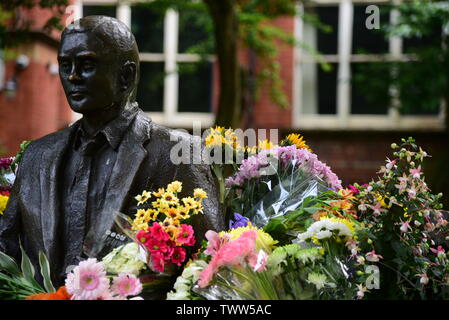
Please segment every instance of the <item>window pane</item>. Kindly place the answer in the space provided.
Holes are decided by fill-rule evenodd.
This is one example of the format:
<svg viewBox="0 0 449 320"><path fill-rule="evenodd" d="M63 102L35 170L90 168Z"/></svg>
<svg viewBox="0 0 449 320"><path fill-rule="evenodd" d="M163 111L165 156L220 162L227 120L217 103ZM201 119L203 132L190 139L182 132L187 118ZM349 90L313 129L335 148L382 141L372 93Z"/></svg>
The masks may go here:
<svg viewBox="0 0 449 320"><path fill-rule="evenodd" d="M213 53L213 38L211 38L212 34L212 23L207 12L191 11L180 12L179 19L179 35L178 52L183 53L193 46L200 45L198 44L204 45L204 49L202 53L206 52Z"/></svg>
<svg viewBox="0 0 449 320"><path fill-rule="evenodd" d="M329 32L325 32L324 30L319 30L317 34L318 45L317 48L320 53L325 54L337 54L338 49L337 45L338 35L338 24L339 10L338 6L327 6L323 7L316 7L316 13L318 16L321 23L330 27Z"/></svg>
<svg viewBox="0 0 449 320"><path fill-rule="evenodd" d="M351 64L352 74L351 114L386 114L388 111L390 103L389 90L389 84L390 66L386 63L355 63Z"/></svg>
<svg viewBox="0 0 449 320"><path fill-rule="evenodd" d="M163 108L163 86L165 73L164 72L164 63L144 62L140 64L140 79L137 96L137 100L140 106L144 111L153 112L162 112Z"/></svg>
<svg viewBox="0 0 449 320"><path fill-rule="evenodd" d="M131 29L136 39L140 52L159 53L163 53L163 36L164 18L163 14L147 4L145 5L134 5L131 9Z"/></svg>
<svg viewBox="0 0 449 320"><path fill-rule="evenodd" d="M368 29L366 25L368 17L371 19L367 22L374 23L371 17L375 12L372 11L366 12L367 5L355 5L354 8L353 35L353 43L352 50L353 54L362 53L370 53L377 54L388 53L389 49L389 45L388 41L385 37L385 34L381 27L389 22L389 11L384 7L375 5L380 8L380 14L379 25L380 29Z"/></svg>
<svg viewBox="0 0 449 320"><path fill-rule="evenodd" d="M398 80L400 87L401 96L400 98L402 106L401 111L402 114L415 114L419 115L434 114L438 114L439 112L442 95L445 89L445 79L434 72L437 68L441 68L440 61L425 62L412 62L404 63L399 65L399 75Z"/></svg>
<svg viewBox="0 0 449 320"><path fill-rule="evenodd" d="M83 15L84 17L92 15L101 15L113 17L116 17L116 6L106 5L84 5L83 8Z"/></svg>
<svg viewBox="0 0 449 320"><path fill-rule="evenodd" d="M337 88L337 80L338 64L330 64L331 70L326 71L318 64L316 65L318 77L318 86L317 90L318 100L318 114L336 114Z"/></svg>
<svg viewBox="0 0 449 320"><path fill-rule="evenodd" d="M181 112L211 112L212 98L212 64L208 63L196 64L196 65L185 63L179 64L179 88L178 111Z"/></svg>

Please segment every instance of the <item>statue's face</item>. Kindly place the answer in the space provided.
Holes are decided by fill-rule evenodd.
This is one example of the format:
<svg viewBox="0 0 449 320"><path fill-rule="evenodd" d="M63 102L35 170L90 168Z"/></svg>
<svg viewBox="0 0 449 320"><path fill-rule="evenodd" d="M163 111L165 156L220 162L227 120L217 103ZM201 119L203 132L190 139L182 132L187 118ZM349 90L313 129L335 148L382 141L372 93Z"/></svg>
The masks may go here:
<svg viewBox="0 0 449 320"><path fill-rule="evenodd" d="M89 32L82 33L74 33L66 35L63 39L60 47L58 57L60 78L69 104L73 111L84 114L95 113L102 111L116 102L119 92L118 78L119 74L119 67L112 50L108 50L103 42L98 40L94 35Z"/></svg>

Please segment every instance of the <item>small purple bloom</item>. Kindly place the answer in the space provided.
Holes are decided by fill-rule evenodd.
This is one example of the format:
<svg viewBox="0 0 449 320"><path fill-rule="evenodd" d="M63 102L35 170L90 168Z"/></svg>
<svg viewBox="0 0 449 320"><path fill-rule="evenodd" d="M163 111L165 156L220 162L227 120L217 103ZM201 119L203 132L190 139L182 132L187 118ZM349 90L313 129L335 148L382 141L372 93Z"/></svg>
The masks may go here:
<svg viewBox="0 0 449 320"><path fill-rule="evenodd" d="M229 224L229 228L232 229L238 228L241 227L246 227L250 221L249 219L243 216L238 213L234 213L234 219L236 220L230 220Z"/></svg>

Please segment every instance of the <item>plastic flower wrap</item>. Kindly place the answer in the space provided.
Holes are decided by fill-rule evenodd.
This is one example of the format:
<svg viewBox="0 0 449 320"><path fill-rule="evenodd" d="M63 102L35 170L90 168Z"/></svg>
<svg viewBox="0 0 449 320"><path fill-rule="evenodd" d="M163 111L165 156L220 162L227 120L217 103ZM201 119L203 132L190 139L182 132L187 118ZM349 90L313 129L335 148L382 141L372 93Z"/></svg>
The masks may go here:
<svg viewBox="0 0 449 320"><path fill-rule="evenodd" d="M278 147L262 151L258 154L244 160L237 173L227 180L227 184L234 192L232 200L232 209L247 216L255 225L262 227L266 225L270 219L278 217L299 207L304 199L310 196L318 194L328 189L337 190L341 189L341 182L328 166L318 160L317 156L306 149L298 149L295 145Z"/></svg>
<svg viewBox="0 0 449 320"><path fill-rule="evenodd" d="M315 244L299 243L289 244L277 247L278 242L266 233L249 223L246 227L241 227L217 234L210 230L206 235L208 242L200 261L202 266L195 271L200 274L194 278L187 279L180 277L177 281L177 289L170 294L168 298L187 299L200 296L210 300L224 300L295 299L348 299L356 297L357 287L351 283L348 268L341 263L342 258L349 257L350 252L346 247L345 242L346 238L337 243L346 252L337 252L328 246L322 246ZM197 277L198 281L196 285L191 285Z"/></svg>

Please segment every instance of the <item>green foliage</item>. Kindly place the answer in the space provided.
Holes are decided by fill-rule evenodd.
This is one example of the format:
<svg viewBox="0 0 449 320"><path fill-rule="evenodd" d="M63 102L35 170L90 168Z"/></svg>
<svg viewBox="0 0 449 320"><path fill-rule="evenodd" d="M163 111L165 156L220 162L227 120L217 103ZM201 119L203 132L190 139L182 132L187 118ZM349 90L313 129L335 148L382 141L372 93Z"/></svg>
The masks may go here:
<svg viewBox="0 0 449 320"><path fill-rule="evenodd" d="M381 28L387 37L399 36L408 41L409 45L406 53L411 55L413 62L391 62L377 63L360 67L360 73L352 80L358 83L362 94L374 105L383 106L387 103L385 97L388 93L388 88L393 87L397 89L401 103L400 107L401 113L436 113L440 108L441 99L447 99L447 93L449 89L449 78L446 70L449 70L449 3L445 1L422 1L414 0L395 6L388 7L384 10L397 9L400 15L398 23L385 25Z"/></svg>
<svg viewBox="0 0 449 320"><path fill-rule="evenodd" d="M64 28L59 21L65 12L66 7L69 3L68 0L9 0L0 2L0 48L10 47L19 45L22 42L27 40L29 36L29 29L32 23L32 21L26 19L20 14L20 9L30 9L36 7L44 9L48 9L52 11L52 15L46 22L43 27L42 31L49 32L54 29L62 30Z"/></svg>
<svg viewBox="0 0 449 320"><path fill-rule="evenodd" d="M34 278L34 268L31 263L29 258L21 247L22 255L21 269L13 259L0 251L0 300L22 300L31 295L46 292ZM45 265L46 257L40 252L40 260L42 260L42 265ZM50 271L49 268L41 274L49 275ZM50 290L53 286L49 286ZM46 263L48 266L48 261Z"/></svg>

